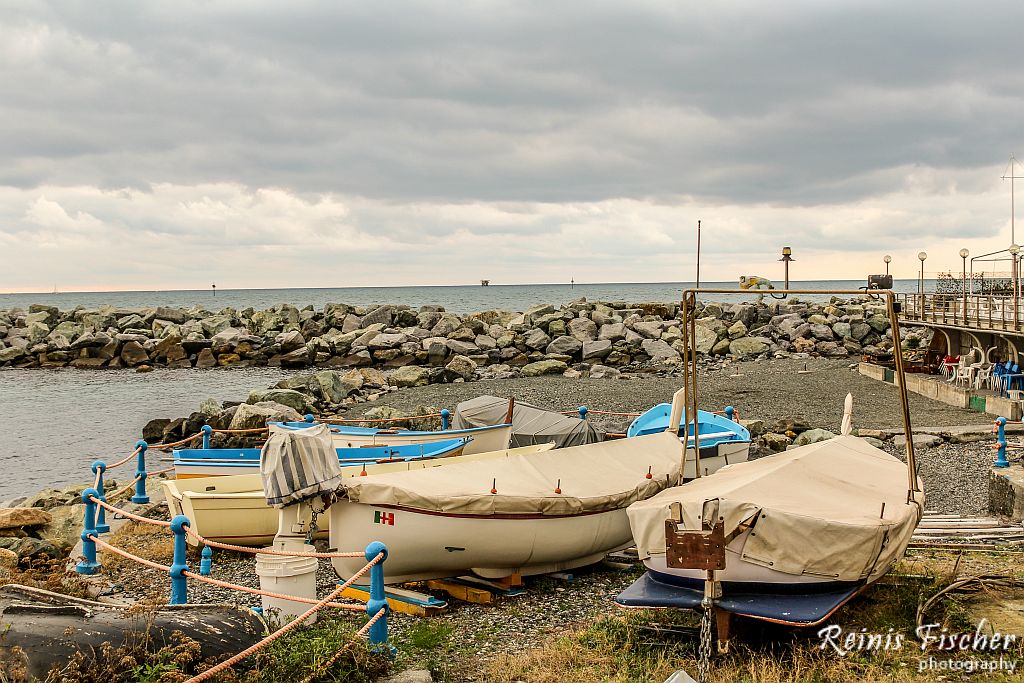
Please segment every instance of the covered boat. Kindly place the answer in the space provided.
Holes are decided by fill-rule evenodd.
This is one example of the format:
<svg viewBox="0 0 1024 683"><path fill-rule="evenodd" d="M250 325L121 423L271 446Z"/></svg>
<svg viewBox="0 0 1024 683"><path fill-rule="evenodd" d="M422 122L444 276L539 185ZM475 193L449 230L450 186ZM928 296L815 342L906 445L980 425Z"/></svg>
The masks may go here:
<svg viewBox="0 0 1024 683"><path fill-rule="evenodd" d="M278 511L267 504L261 475L255 472L251 474L161 481L172 516L182 514L189 518L193 529L203 536L212 540L246 546L261 546L270 543L278 528ZM554 444L542 444L533 446L460 456L456 458L429 458L342 468L342 476L347 478L444 466L463 461L522 457L552 449ZM325 537L328 524L325 516L320 537ZM190 543L197 543L192 536L186 536Z"/></svg>
<svg viewBox="0 0 1024 683"><path fill-rule="evenodd" d="M700 466L702 475L710 474L727 465L748 460L751 439L748 430L732 418L699 409L696 430L700 443ZM653 407L634 419L627 431L627 438L668 430L671 416L671 403L662 403ZM681 440L686 439L688 452L684 479L696 478L695 460L693 453L695 426L692 420L687 420L685 414L682 419L687 428L680 426L678 432ZM727 415L734 412L727 407Z"/></svg>
<svg viewBox="0 0 1024 683"><path fill-rule="evenodd" d="M715 579L722 586L719 606L745 616L812 624L821 621L859 590L884 575L903 554L922 515L924 500L921 490L908 497L904 462L856 437L840 436L765 458L721 468L714 476L701 478L631 505L627 511L640 558L651 571L618 598L619 604L653 606L663 594L665 606L699 606L704 595L706 571L692 566L693 547L685 544L687 534L702 534L725 543L721 562L716 566ZM777 613L777 601L755 600L751 594L804 594L804 599L783 618Z"/></svg>
<svg viewBox="0 0 1024 683"><path fill-rule="evenodd" d="M493 396L485 395L457 404L453 424L458 429L477 428L509 422L509 408L511 402L511 445L515 447L550 442L554 442L558 448L598 442L604 438L588 421L541 408L530 404Z"/></svg>
<svg viewBox="0 0 1024 683"><path fill-rule="evenodd" d="M335 447L340 448L356 448L368 446L397 446L415 444L423 444L462 438L473 439L464 447L463 454L470 454L499 451L509 447L513 426L509 424L498 423L490 425L439 431L430 431L395 429L382 429L325 423L329 427ZM304 429L310 426L309 422L274 423L274 424L293 429Z"/></svg>
<svg viewBox="0 0 1024 683"><path fill-rule="evenodd" d="M261 449L257 448L236 449L182 449L173 451L175 475L177 479L232 475L258 471ZM420 444L351 448L336 448L341 466L359 466L376 463L447 457L460 455L470 439L462 438Z"/></svg>
<svg viewBox="0 0 1024 683"><path fill-rule="evenodd" d="M630 545L632 540L625 509L632 503L650 497L679 481L683 447L674 433L665 432L635 438L583 445L517 459L480 462L456 462L445 467L346 479L338 490L339 500L330 507L332 547L361 547L376 539L389 547L387 582L397 583L473 573L491 579L564 570L600 561L607 552ZM350 576L358 567L352 558L334 558L334 567L340 576Z"/></svg>
<svg viewBox="0 0 1024 683"><path fill-rule="evenodd" d="M797 626L812 626L822 622L870 583L884 575L903 554L922 515L924 496L917 471L903 364L896 302L891 290L871 294L885 300L892 338L906 445L906 463L852 435L852 398L848 396L842 436L797 448L768 458L725 466L712 476L699 478L632 505L628 513L636 546L649 571L617 597L618 604L629 607L703 608L701 653L710 653L710 621L717 622L719 650L727 649L731 616L737 615ZM668 425L673 434L685 413L699 415L695 318L697 294L732 294L732 289L685 290L680 310L687 346L683 354L683 387L675 394ZM776 294L862 294L857 291L784 290ZM703 436L698 429L696 455L699 459Z"/></svg>

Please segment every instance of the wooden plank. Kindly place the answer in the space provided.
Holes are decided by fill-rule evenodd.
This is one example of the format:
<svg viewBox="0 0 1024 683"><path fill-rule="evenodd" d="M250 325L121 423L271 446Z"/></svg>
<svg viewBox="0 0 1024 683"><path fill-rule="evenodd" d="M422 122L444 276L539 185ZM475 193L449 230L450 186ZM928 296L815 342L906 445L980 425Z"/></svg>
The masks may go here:
<svg viewBox="0 0 1024 683"><path fill-rule="evenodd" d="M395 595L390 587L386 593L386 599L389 606L393 611L416 616L430 616L443 611L444 607L408 601L408 598L403 600L401 595ZM366 602L370 599L368 589L356 586L352 586L342 591L341 595L347 598ZM414 593L411 591L403 591L407 593ZM429 598L433 596L423 596Z"/></svg>
<svg viewBox="0 0 1024 683"><path fill-rule="evenodd" d="M426 582L429 589L443 591L452 597L470 603L488 605L493 604L494 600L494 595L489 591L457 582L442 580L430 580Z"/></svg>

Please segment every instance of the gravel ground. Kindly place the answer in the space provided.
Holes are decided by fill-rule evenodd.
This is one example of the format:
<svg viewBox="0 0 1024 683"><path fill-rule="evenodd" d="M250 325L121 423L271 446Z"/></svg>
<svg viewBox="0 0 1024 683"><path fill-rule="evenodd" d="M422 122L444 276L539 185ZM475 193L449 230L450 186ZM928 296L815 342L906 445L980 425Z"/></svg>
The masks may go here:
<svg viewBox="0 0 1024 683"><path fill-rule="evenodd" d="M518 652L575 626L618 611L611 599L639 575L638 565L626 571L600 565L579 571L571 583L544 578L527 578L525 595L499 598L495 605L481 606L451 600L449 610L427 621L399 614L393 615L390 635L400 645L399 667L420 663L429 650L416 650L414 633L425 626L445 634L439 655L429 654L434 667L447 671L453 680L473 680L496 654ZM711 410L734 404L745 418L760 418L769 423L784 417L803 417L808 423L837 431L846 392L854 393L855 425L864 428L890 428L902 425L895 387L863 377L845 361L816 360L800 361L785 360L744 364L728 367L701 375L701 402ZM453 408L460 401L485 393L508 396L544 406L566 410L582 404L594 409L631 412L668 400L680 383L679 377L634 374L625 380L571 380L560 377L502 380L430 386L393 392L374 402L354 407L347 416L359 415L380 404L411 411L419 404ZM945 445L917 450L930 510L967 515L984 513L987 503L987 472L992 453L987 442ZM130 598L166 599L170 583L165 573L133 565L111 563L112 574ZM917 427L991 423L988 416L960 410L912 394L910 407ZM258 588L251 556L217 553L213 573L216 578ZM130 540L138 553L166 564L170 559L166 531L151 532L126 527L118 546ZM245 607L258 605L260 598L189 581L190 602L226 602ZM318 573L319 595L325 595L338 581L328 561L322 559ZM630 418L593 417L594 421L610 431L623 431ZM903 452L887 441L886 449L901 457ZM362 618L355 614L343 617L358 625ZM190 562L198 567L198 554Z"/></svg>
<svg viewBox="0 0 1024 683"><path fill-rule="evenodd" d="M841 421L845 397L848 392L853 394L855 425L865 428L889 428L902 426L898 393L895 386L863 376L846 360L812 359L803 360L779 359L730 364L720 369L700 372L698 386L700 404L704 410L720 410L726 405L736 406L743 418L764 419L768 424L785 417L803 417L813 425L837 431ZM618 379L569 379L559 376L478 381L470 383L440 384L394 391L373 402L353 406L345 417L361 416L370 408L385 405L412 412L418 404L454 410L457 403L486 393L502 397L512 397L550 409L570 410L583 404L592 409L620 412L640 412L659 402L670 402L672 395L681 385L681 377L633 373ZM912 423L915 427L941 427L954 425L991 424L991 417L975 412L959 409L911 393L910 400ZM593 416L595 423L611 431L623 431L630 419Z"/></svg>

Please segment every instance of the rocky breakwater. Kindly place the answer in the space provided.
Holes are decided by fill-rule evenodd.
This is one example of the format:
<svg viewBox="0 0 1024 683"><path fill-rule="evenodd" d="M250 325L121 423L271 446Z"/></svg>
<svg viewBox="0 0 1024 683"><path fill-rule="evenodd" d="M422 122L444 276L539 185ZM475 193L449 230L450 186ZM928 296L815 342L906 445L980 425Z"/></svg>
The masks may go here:
<svg viewBox="0 0 1024 683"><path fill-rule="evenodd" d="M509 373L528 376L580 372L615 374L611 370L680 364L683 332L677 303L589 302L583 299L558 307L544 303L520 313L493 309L459 316L439 306L424 306L416 310L401 305L359 306L328 304L321 310L283 305L266 310L226 308L216 313L202 308L83 309L64 311L43 304L0 312L0 366L29 367L130 368L199 368L268 365L295 368L310 367L395 369L394 384L408 386ZM831 357L884 354L891 345L884 308L878 300L833 300L825 304L789 300L763 303L698 303L696 348L704 356L756 357L813 354Z"/></svg>

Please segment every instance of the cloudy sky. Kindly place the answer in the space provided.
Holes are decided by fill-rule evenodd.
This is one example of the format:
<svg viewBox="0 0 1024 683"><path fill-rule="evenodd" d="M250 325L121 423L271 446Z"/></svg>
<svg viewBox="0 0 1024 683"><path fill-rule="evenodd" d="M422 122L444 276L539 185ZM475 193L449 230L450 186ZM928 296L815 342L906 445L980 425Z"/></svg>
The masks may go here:
<svg viewBox="0 0 1024 683"><path fill-rule="evenodd" d="M696 221L702 219L702 279L732 280L746 272L778 277L777 251L788 243L797 255L793 278L857 278L882 269L881 255L891 253L896 276L915 277L918 250L928 250L927 271L958 267L961 246L977 254L1010 245L1010 187L1004 175L1011 152L1024 159L1024 68L1020 54L1024 7L1020 2L599 2L452 2L66 1L0 0L0 291L166 288L461 284L487 277L496 282L627 282L692 280Z"/></svg>

